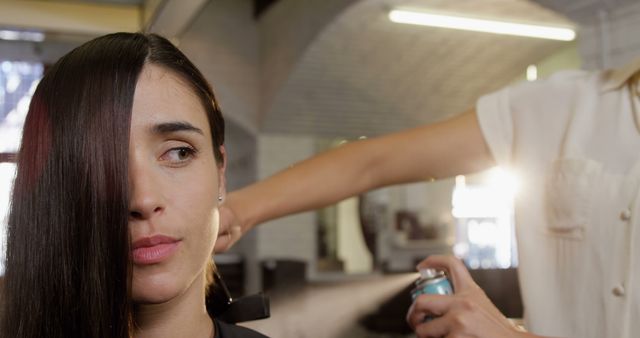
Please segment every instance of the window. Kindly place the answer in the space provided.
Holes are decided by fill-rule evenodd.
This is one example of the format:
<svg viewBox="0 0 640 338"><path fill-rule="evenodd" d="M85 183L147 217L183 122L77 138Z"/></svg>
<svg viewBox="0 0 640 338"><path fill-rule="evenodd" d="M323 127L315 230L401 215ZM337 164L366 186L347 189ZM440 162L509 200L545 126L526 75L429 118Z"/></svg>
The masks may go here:
<svg viewBox="0 0 640 338"><path fill-rule="evenodd" d="M454 247L454 253L465 261L470 268L477 269L513 268L518 265L514 225L514 198L517 190L518 182L515 176L504 169L496 167L473 178L471 185L465 176L457 176L452 199L453 208L452 213L456 220L456 243Z"/></svg>
<svg viewBox="0 0 640 338"><path fill-rule="evenodd" d="M15 175L15 161L21 138L23 126L31 98L43 73L43 66L39 63L4 61L0 60L0 275L4 274L4 268L7 218L10 196Z"/></svg>

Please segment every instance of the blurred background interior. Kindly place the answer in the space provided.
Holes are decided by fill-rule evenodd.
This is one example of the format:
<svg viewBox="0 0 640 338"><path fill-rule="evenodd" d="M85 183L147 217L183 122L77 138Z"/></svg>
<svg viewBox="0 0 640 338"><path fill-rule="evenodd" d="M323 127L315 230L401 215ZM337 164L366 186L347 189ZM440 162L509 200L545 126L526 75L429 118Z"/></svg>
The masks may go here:
<svg viewBox="0 0 640 338"><path fill-rule="evenodd" d="M92 38L109 32L146 30L167 36L185 52L212 83L227 119L228 189L235 190L319 152L352 141L441 120L471 107L479 96L517 81L532 81L563 69L594 69L622 65L640 54L640 0L145 0L63 1L0 0L0 257L4 252L6 216L23 122L32 92L46 68L67 51ZM432 253L452 253L463 259L480 285L507 316L520 319L522 311L517 278L517 250L514 239L513 201L517 196L519 177L507 168L496 168L475 175L380 189L344 201L322 210L295 215L257 227L227 253L214 258L234 297L265 290L272 300L272 319L243 324L274 337L404 337L410 334L404 320L416 263ZM389 20L392 9L410 9L425 12L572 28L578 37L556 40L401 24Z"/></svg>

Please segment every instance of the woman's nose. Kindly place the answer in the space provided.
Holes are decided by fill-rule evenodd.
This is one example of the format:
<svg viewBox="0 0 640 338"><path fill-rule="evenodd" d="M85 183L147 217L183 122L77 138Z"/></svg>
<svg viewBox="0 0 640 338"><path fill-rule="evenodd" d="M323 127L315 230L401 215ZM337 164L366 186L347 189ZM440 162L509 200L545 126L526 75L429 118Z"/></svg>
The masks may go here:
<svg viewBox="0 0 640 338"><path fill-rule="evenodd" d="M155 177L152 171L145 168L134 161L130 161L129 177L130 191L130 197L129 218L135 220L145 220L150 219L164 211L164 206L161 186L161 182Z"/></svg>

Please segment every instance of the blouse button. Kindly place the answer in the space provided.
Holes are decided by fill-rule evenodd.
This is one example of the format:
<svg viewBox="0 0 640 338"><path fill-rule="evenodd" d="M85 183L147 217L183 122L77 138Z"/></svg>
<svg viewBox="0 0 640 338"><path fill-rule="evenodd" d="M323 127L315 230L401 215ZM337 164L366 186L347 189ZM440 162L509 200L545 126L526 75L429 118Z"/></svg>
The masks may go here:
<svg viewBox="0 0 640 338"><path fill-rule="evenodd" d="M620 214L620 219L626 221L630 220L631 216L631 212L630 209L624 209Z"/></svg>
<svg viewBox="0 0 640 338"><path fill-rule="evenodd" d="M621 285L615 286L612 290L613 295L620 297L625 295L625 290L623 286Z"/></svg>

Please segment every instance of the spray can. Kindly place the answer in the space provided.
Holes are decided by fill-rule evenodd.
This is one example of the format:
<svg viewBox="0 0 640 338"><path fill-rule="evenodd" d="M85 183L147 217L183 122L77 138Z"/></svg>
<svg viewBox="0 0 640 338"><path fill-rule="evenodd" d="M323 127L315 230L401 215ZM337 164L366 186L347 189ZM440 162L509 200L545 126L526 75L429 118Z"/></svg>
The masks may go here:
<svg viewBox="0 0 640 338"><path fill-rule="evenodd" d="M415 288L411 292L412 300L415 300L420 294L429 294L448 295L453 294L453 288L444 271L430 268L420 269L420 278L415 283Z"/></svg>

